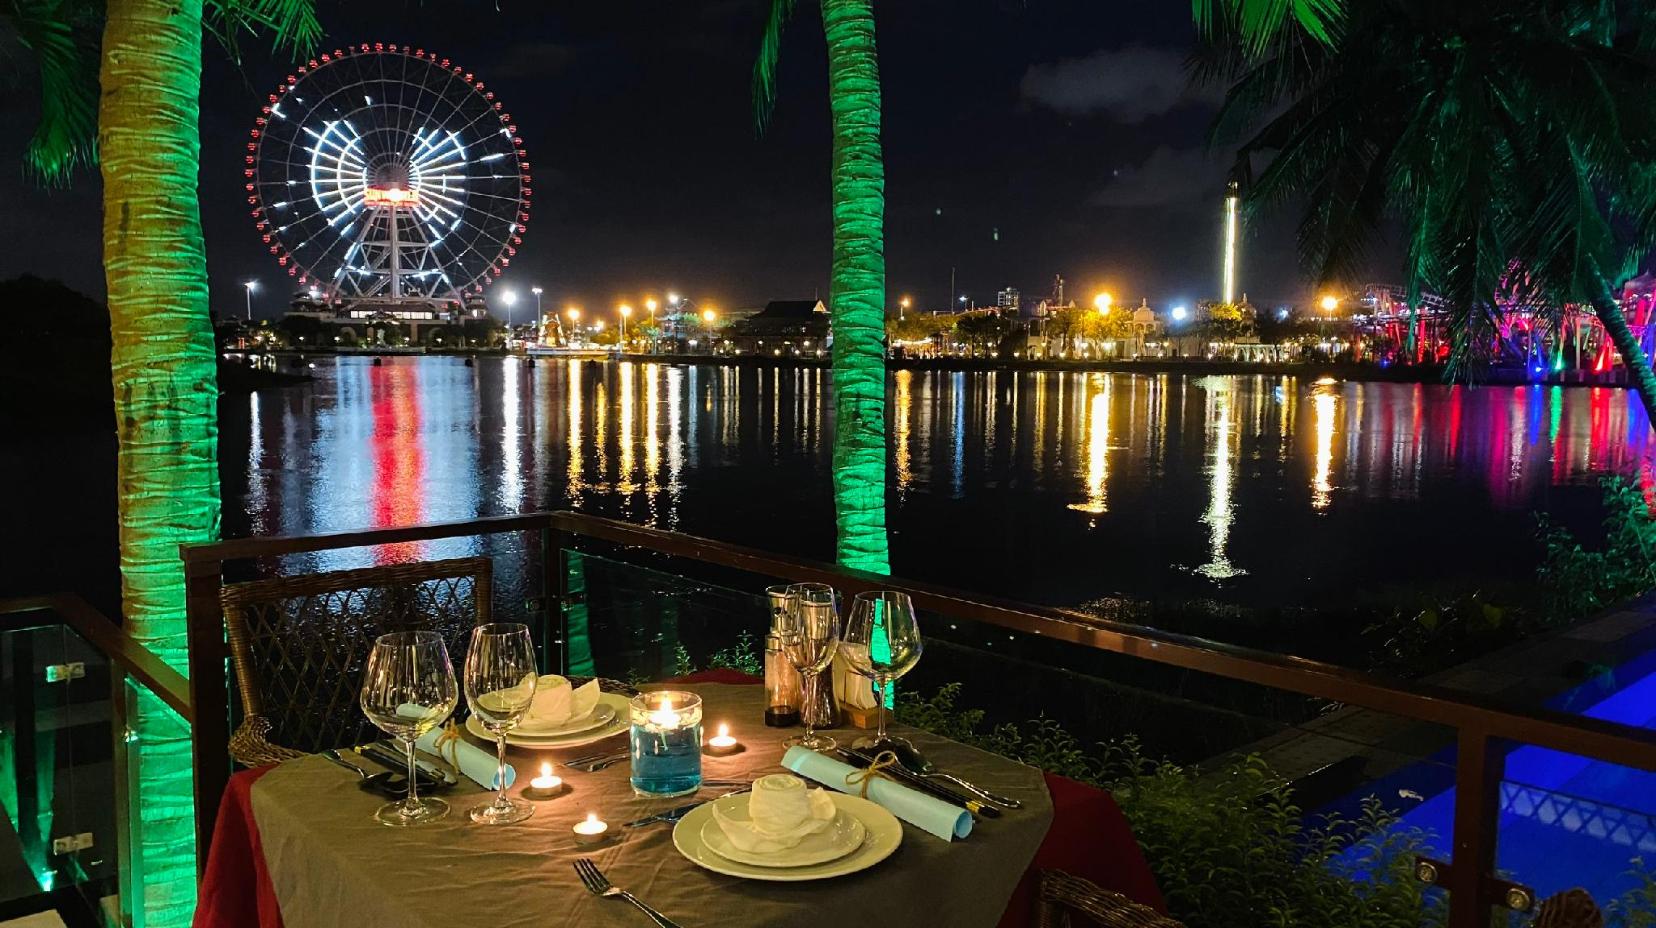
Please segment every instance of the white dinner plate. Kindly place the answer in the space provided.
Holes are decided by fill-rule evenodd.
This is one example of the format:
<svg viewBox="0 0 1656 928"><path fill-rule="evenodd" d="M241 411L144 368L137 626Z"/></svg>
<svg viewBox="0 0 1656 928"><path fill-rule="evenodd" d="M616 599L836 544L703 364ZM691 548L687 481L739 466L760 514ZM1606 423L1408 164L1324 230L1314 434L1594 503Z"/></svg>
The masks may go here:
<svg viewBox="0 0 1656 928"><path fill-rule="evenodd" d="M508 745L529 749L550 750L577 747L597 742L626 732L630 726L629 697L604 692L599 696L601 706L608 706L615 713L607 723L595 729L564 735L545 737L521 735L515 732L509 732L505 739ZM487 743L493 743L495 737L484 728L473 715L466 720L466 731Z"/></svg>
<svg viewBox="0 0 1656 928"><path fill-rule="evenodd" d="M614 720L617 712L615 707L599 701L585 717L558 725L534 725L527 719L520 721L513 733L530 738L552 738L576 734L598 728Z"/></svg>
<svg viewBox="0 0 1656 928"><path fill-rule="evenodd" d="M674 845L683 856L703 868L726 875L763 881L793 882L828 879L855 873L876 865L891 855L902 842L902 826L892 814L879 805L855 796L835 792L830 794L838 809L856 818L864 825L866 832L863 841L853 852L834 860L813 865L783 868L755 866L724 857L709 848L703 840L703 830L712 819L711 805L703 803L678 822L673 831Z"/></svg>
<svg viewBox="0 0 1656 928"><path fill-rule="evenodd" d="M868 829L859 818L843 810L838 810L830 827L822 832L807 836L795 847L768 854L740 850L728 837L715 816L710 815L700 834L703 845L720 856L737 863L769 868L791 868L818 865L840 859L854 852L864 841ZM748 800L752 794L743 793L714 800L718 812L735 821L747 821L749 817Z"/></svg>

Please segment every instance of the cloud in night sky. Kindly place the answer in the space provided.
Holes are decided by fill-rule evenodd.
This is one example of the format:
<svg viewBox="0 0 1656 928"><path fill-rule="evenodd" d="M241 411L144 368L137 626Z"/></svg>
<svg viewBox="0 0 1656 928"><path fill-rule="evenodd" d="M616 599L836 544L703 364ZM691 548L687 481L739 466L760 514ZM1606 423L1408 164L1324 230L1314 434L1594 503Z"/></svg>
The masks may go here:
<svg viewBox="0 0 1656 928"><path fill-rule="evenodd" d="M1221 198L1226 172L1226 162L1200 148L1177 148L1162 146L1152 151L1141 165L1120 170L1091 198L1090 203L1098 206L1126 208L1162 207L1198 202L1208 198L1216 202Z"/></svg>
<svg viewBox="0 0 1656 928"><path fill-rule="evenodd" d="M1214 103L1223 95L1215 88L1191 87L1185 72L1185 52L1167 48L1131 45L1117 49L1101 50L1085 57L1031 65L1022 78L1021 93L1026 101L1063 113L1077 115L1095 113L1106 114L1125 124L1136 124L1189 103Z"/></svg>

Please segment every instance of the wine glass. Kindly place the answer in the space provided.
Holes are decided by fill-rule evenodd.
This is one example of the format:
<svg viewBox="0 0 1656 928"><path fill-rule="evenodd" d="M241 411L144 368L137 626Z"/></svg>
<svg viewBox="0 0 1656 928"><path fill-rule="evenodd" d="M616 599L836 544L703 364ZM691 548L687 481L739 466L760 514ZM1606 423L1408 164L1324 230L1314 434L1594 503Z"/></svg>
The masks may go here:
<svg viewBox="0 0 1656 928"><path fill-rule="evenodd" d="M440 725L453 711L458 701L458 690L452 665L442 637L434 631L413 631L384 634L375 641L368 658L359 704L371 723L403 743L408 761L408 795L403 801L387 803L376 811L376 820L389 826L411 826L440 820L449 813L449 805L441 799L418 797L415 740Z"/></svg>
<svg viewBox="0 0 1656 928"><path fill-rule="evenodd" d="M506 733L516 726L529 710L537 687L538 674L534 647L528 626L514 623L497 623L478 626L473 629L464 668L464 687L467 703L480 725L495 736L497 749L496 797L493 802L472 808L469 813L471 821L493 825L520 822L530 817L535 809L531 803L506 798Z"/></svg>
<svg viewBox="0 0 1656 928"><path fill-rule="evenodd" d="M887 740L885 707L887 686L914 668L922 653L923 645L912 602L906 593L892 591L873 591L856 594L845 629L844 644L848 660L853 667L876 681L879 704L877 736L873 739L861 738L853 746L860 750L882 747Z"/></svg>
<svg viewBox="0 0 1656 928"><path fill-rule="evenodd" d="M819 583L797 583L787 587L785 611L778 616L777 631L784 654L805 680L804 692L812 692L816 677L830 665L839 644L840 630L837 595L831 586ZM813 712L806 711L801 713L805 728L804 735L788 738L783 743L790 746L796 745L823 752L837 747L837 741L831 737L817 734L812 724Z"/></svg>

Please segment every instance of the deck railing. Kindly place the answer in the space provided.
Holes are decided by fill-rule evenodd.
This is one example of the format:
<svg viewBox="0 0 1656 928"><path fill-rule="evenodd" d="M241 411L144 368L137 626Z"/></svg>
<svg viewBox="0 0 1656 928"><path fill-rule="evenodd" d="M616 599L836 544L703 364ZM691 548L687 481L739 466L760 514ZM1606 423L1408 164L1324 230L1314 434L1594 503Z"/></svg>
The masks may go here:
<svg viewBox="0 0 1656 928"><path fill-rule="evenodd" d="M308 536L237 539L181 548L188 586L190 669L186 707L194 707L197 831L201 848L208 847L220 794L229 775L230 714L225 633L219 598L227 565L246 560L353 548L521 532L539 533L547 613L557 621L569 604L562 553L596 542L779 579L828 582L848 593L879 589L905 590L920 611L956 620L980 623L1138 660L1268 687L1450 728L1456 732L1452 864L1437 867L1438 883L1449 892L1451 928L1485 928L1493 906L1507 904L1512 886L1494 876L1504 761L1513 744L1530 745L1656 772L1656 732L1547 710L1522 708L1491 698L1421 683L1401 681L1307 659L1256 650L1095 617L1069 610L1009 602L928 584L850 570L710 540L577 513L555 512ZM169 678L160 673L156 682L170 688Z"/></svg>

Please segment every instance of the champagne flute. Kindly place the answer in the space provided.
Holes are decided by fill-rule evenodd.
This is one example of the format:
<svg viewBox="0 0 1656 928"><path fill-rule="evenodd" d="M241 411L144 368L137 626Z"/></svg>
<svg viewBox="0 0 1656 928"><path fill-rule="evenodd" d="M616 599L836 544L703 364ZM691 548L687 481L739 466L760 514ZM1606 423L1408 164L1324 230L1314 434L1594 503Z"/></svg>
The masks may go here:
<svg viewBox="0 0 1656 928"><path fill-rule="evenodd" d="M390 826L410 826L436 821L448 815L449 805L440 798L418 796L415 740L440 725L453 712L458 700L458 690L451 662L442 637L432 630L389 633L376 639L369 655L360 700L361 709L374 725L403 743L408 763L408 795L404 800L385 804L376 811L376 820Z"/></svg>
<svg viewBox="0 0 1656 928"><path fill-rule="evenodd" d="M532 803L506 798L506 735L528 713L539 681L534 647L528 626L514 622L480 625L473 629L464 668L464 686L467 703L478 722L495 737L497 749L496 797L493 802L472 808L468 816L475 822L494 825L522 822L534 813Z"/></svg>
<svg viewBox="0 0 1656 928"><path fill-rule="evenodd" d="M881 748L887 742L885 709L887 687L912 669L921 657L923 645L912 602L906 593L892 591L873 591L856 594L845 629L844 644L848 660L853 667L876 681L879 704L877 736L873 739L861 738L852 746L860 750Z"/></svg>
<svg viewBox="0 0 1656 928"><path fill-rule="evenodd" d="M819 583L799 583L788 586L786 594L786 609L778 618L777 630L785 656L807 681L802 691L812 692L817 676L830 665L840 642L840 626L836 593L831 586ZM837 747L837 741L829 736L817 734L812 724L813 712L801 712L805 728L804 735L787 738L783 743L788 746L797 745L818 751L826 751Z"/></svg>

